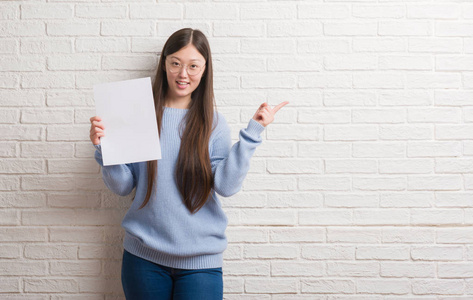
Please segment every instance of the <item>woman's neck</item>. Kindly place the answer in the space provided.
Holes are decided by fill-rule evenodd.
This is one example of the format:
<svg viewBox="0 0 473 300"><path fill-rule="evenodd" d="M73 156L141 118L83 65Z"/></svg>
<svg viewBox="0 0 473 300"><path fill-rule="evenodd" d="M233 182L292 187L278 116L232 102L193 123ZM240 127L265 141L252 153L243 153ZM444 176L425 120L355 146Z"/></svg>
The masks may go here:
<svg viewBox="0 0 473 300"><path fill-rule="evenodd" d="M164 102L164 106L172 108L184 109L188 109L191 99L192 98L184 99L171 99L168 97L166 97Z"/></svg>

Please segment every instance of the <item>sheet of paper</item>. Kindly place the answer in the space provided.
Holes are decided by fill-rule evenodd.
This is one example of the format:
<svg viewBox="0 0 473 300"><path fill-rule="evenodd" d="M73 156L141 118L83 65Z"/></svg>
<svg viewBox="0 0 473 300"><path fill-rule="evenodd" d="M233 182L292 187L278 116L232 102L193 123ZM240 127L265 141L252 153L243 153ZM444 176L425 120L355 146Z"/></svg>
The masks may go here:
<svg viewBox="0 0 473 300"><path fill-rule="evenodd" d="M159 139L151 81L150 77L99 84L93 86L96 109L96 115L102 118L105 129L105 136L100 139L104 166L137 162L161 159L161 149Z"/></svg>

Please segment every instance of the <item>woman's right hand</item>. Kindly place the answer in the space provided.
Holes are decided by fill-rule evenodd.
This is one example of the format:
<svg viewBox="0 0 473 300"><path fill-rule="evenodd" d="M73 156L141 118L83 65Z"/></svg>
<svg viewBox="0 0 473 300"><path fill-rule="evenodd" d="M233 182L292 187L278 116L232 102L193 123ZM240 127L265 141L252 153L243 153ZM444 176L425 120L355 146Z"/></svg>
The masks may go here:
<svg viewBox="0 0 473 300"><path fill-rule="evenodd" d="M90 135L90 139L94 145L96 145L100 144L100 137L101 137L105 136L104 131L104 126L100 117L96 116L95 116L91 118L90 119L91 124Z"/></svg>

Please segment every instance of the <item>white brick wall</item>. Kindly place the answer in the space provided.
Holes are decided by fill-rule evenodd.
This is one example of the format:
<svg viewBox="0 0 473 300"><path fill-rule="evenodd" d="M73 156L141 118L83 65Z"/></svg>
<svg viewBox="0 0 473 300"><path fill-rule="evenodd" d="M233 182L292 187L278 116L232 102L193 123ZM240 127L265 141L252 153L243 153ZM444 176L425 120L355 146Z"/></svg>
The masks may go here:
<svg viewBox="0 0 473 300"><path fill-rule="evenodd" d="M290 100L263 134L264 142L256 151L241 193L222 200L230 222L227 232L229 243L224 262L225 300L328 300L473 299L473 5L470 0L329 0L248 1L94 0L5 0L0 2L0 293L2 299L106 299L124 299L120 279L123 231L119 224L133 197L118 197L105 188L89 137L89 119L95 112L92 88L96 83L154 76L159 53L169 34L183 27L199 28L209 37L214 59L216 98L219 109L231 124L233 142L263 100L273 105Z"/></svg>

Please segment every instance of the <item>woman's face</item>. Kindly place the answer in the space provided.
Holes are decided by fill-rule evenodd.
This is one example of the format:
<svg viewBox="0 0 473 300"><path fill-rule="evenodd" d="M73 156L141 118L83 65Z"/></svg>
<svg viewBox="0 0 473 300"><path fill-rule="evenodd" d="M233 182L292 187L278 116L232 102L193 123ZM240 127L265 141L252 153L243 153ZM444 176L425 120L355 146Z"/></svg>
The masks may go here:
<svg viewBox="0 0 473 300"><path fill-rule="evenodd" d="M174 100L183 99L187 101L191 98L191 93L198 87L205 69L205 59L195 47L194 45L190 44L167 56L165 63L165 70L169 87L167 96ZM199 68L200 66L200 72L194 75L189 75L188 70ZM176 74L170 71L173 65L175 67L180 65L181 67Z"/></svg>

